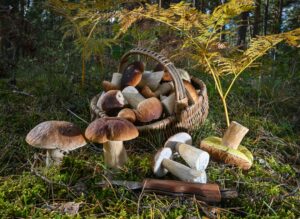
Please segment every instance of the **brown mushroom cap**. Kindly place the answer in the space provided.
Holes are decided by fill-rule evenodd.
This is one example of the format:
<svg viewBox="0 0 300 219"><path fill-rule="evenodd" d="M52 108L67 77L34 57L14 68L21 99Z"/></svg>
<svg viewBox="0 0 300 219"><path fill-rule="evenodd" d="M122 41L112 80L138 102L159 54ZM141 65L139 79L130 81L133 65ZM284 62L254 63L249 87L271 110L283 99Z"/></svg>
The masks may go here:
<svg viewBox="0 0 300 219"><path fill-rule="evenodd" d="M133 110L129 108L125 108L123 109L118 113L117 117L123 118L133 123L136 121L136 116Z"/></svg>
<svg viewBox="0 0 300 219"><path fill-rule="evenodd" d="M188 98L191 99L191 102L196 103L197 103L199 98L196 90L193 86L192 84L187 81L183 80L184 85L187 92Z"/></svg>
<svg viewBox="0 0 300 219"><path fill-rule="evenodd" d="M102 143L104 143L108 141L125 141L133 139L137 137L139 133L138 132L137 128L130 122L125 119L121 118L109 117L105 117L107 118L100 118L95 120L91 123L90 123L85 132L85 135L87 139L93 142Z"/></svg>
<svg viewBox="0 0 300 219"><path fill-rule="evenodd" d="M70 151L83 146L86 145L85 139L80 129L71 122L61 121L46 121L41 123L36 126L27 134L26 138L26 142L34 147L45 149L59 149L65 151Z"/></svg>
<svg viewBox="0 0 300 219"><path fill-rule="evenodd" d="M161 63L158 63L154 69L153 71L155 72L160 71L164 71L164 74L162 78L162 81L169 82L167 81L172 81L172 79L171 75L165 68Z"/></svg>
<svg viewBox="0 0 300 219"><path fill-rule="evenodd" d="M146 85L142 88L141 93L145 98L154 97L156 96L154 92Z"/></svg>
<svg viewBox="0 0 300 219"><path fill-rule="evenodd" d="M103 90L107 92L107 91L114 90L118 90L121 88L119 86L115 85L108 81L105 81L105 79L102 83Z"/></svg>
<svg viewBox="0 0 300 219"><path fill-rule="evenodd" d="M127 86L134 86L138 85L142 78L142 74L144 71L144 64L141 62L137 61L128 65L122 75L121 83L121 87L123 88Z"/></svg>
<svg viewBox="0 0 300 219"><path fill-rule="evenodd" d="M117 110L123 108L125 103L125 100L121 91L117 90L110 90L104 94L100 101L101 101L100 106L101 104L101 110L102 108L105 112L109 112L113 110Z"/></svg>
<svg viewBox="0 0 300 219"><path fill-rule="evenodd" d="M141 122L149 122L160 118L161 114L162 116L163 108L161 103L156 97L152 97L147 99L138 104L137 109L133 111L137 114L136 115L137 119Z"/></svg>
<svg viewBox="0 0 300 219"><path fill-rule="evenodd" d="M235 149L230 148L221 144L222 140L221 138L215 137L209 137L201 141L200 149L207 151L211 156L215 160L238 166L243 169L247 170L248 169L252 166L253 161L253 157L250 151L245 147L240 145L237 150Z"/></svg>

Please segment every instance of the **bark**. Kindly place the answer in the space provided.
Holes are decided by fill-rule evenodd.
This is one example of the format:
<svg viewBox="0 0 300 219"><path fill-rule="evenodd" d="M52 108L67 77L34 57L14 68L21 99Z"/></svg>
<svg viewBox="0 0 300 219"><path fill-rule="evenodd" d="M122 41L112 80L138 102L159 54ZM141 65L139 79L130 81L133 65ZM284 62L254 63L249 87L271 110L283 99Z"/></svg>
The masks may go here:
<svg viewBox="0 0 300 219"><path fill-rule="evenodd" d="M237 45L241 47L241 48L245 48L246 46L246 37L248 22L249 12L243 12L241 15L241 20L240 27L238 29L238 38Z"/></svg>
<svg viewBox="0 0 300 219"><path fill-rule="evenodd" d="M260 15L261 7L261 0L256 0L255 5L254 17L253 32L253 36L259 35L260 31L261 13Z"/></svg>
<svg viewBox="0 0 300 219"><path fill-rule="evenodd" d="M265 5L264 6L264 35L267 35L267 31L268 19L269 2L269 0L267 0Z"/></svg>

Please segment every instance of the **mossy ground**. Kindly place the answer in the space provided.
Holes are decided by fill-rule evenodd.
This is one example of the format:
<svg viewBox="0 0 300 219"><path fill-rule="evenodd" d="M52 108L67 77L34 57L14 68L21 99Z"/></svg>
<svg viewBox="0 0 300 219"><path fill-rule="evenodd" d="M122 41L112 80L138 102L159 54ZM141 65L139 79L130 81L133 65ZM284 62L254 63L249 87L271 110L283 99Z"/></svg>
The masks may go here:
<svg viewBox="0 0 300 219"><path fill-rule="evenodd" d="M96 70L88 75L86 86L81 87L78 73L72 75L63 73L64 66L60 63L38 63L38 60L25 60L17 72L17 88L9 84L9 78L0 79L0 218L7 218L125 218L190 218L209 217L236 218L240 217L257 218L296 218L300 216L300 186L299 109L299 73L293 72L294 80L283 80L287 75L272 73L270 68L261 68L267 75L260 81L256 80L258 74L254 71L239 81L229 98L230 116L251 130L242 143L254 154L254 166L247 172L231 166L211 162L207 170L209 181L217 183L223 188L236 188L239 193L238 198L210 206L193 198L178 198L133 192L121 187L100 188L96 183L106 179L108 175L117 180L141 180L154 177L150 169L151 159L156 149L164 145L159 140L150 144L148 148L143 145L135 145L129 149L130 160L123 170L118 173L111 174L103 164L102 149L101 145L89 145L71 153L64 160L60 168L45 169L43 159L44 153L27 145L24 139L28 131L41 121L48 120L67 120L78 124L83 130L88 125L82 120L89 121L89 99L100 91L101 78ZM203 74L198 74L208 86L210 105L210 113L204 125L192 134L195 142L211 135L221 136L225 127L223 111L212 81ZM79 213L74 216L67 215L58 208L52 207L71 201L80 203ZM288 66L282 64L287 73ZM165 178L173 178L169 174Z"/></svg>

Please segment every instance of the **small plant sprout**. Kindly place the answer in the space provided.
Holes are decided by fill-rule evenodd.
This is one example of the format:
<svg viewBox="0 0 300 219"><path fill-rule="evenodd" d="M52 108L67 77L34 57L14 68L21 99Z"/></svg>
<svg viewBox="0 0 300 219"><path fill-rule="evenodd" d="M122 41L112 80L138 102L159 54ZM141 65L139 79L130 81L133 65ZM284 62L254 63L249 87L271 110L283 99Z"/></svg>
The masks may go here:
<svg viewBox="0 0 300 219"><path fill-rule="evenodd" d="M213 159L225 162L225 163L235 165L245 170L249 169L252 165L253 161L253 157L250 151L245 147L239 144L243 138L248 131L248 128L245 127L234 121L233 120L227 130L222 139L218 137L211 136L201 141L200 148L206 151L211 155Z"/></svg>
<svg viewBox="0 0 300 219"><path fill-rule="evenodd" d="M26 142L30 145L34 147L47 150L46 161L46 167L53 165L51 164L57 165L61 164L64 154L83 146L86 145L86 141L80 129L72 123L64 121L46 121L41 123L36 126L27 134L26 138Z"/></svg>
<svg viewBox="0 0 300 219"><path fill-rule="evenodd" d="M164 146L164 147L168 147L177 152L184 161L192 168L198 170L205 170L208 165L209 161L209 155L207 152L193 146L192 145L192 140L191 136L187 133L183 132L180 132L170 137L166 142Z"/></svg>
<svg viewBox="0 0 300 219"><path fill-rule="evenodd" d="M156 154L154 158L153 167L153 171L156 176L161 177L167 174L168 171L174 175L175 176L184 181L189 182L205 183L207 182L207 178L206 173L204 170L200 171L198 170L192 169L182 164L175 161L171 160L172 155L172 151L169 147L164 147L159 150Z"/></svg>
<svg viewBox="0 0 300 219"><path fill-rule="evenodd" d="M102 143L104 152L104 161L107 166L114 168L120 168L124 166L128 159L126 151L122 142L136 138L139 134L137 128L130 122L125 119L121 118L111 117L106 118L101 118L97 119L90 124L85 131L85 135L88 140L97 143Z"/></svg>

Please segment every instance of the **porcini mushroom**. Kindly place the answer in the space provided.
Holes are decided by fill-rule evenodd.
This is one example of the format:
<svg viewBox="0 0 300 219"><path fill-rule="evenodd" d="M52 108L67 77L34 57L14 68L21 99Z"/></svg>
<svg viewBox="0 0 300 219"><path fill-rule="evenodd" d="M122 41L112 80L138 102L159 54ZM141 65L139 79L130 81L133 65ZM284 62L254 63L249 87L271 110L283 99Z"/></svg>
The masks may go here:
<svg viewBox="0 0 300 219"><path fill-rule="evenodd" d="M137 61L128 65L122 75L121 84L121 88L123 88L127 86L133 86L135 87L141 81L143 72L144 72L144 64L141 62Z"/></svg>
<svg viewBox="0 0 300 219"><path fill-rule="evenodd" d="M198 94L196 90L192 85L192 84L184 80L183 81L186 92L187 96L188 96L189 104L192 104L190 105L197 103L199 99Z"/></svg>
<svg viewBox="0 0 300 219"><path fill-rule="evenodd" d="M166 112L170 115L172 115L174 112L175 104L175 100L176 98L175 93L173 93L171 94L165 98L163 98L161 102Z"/></svg>
<svg viewBox="0 0 300 219"><path fill-rule="evenodd" d="M90 123L85 132L85 135L88 140L97 143L102 143L104 152L104 161L107 166L114 168L119 168L123 166L126 162L128 158L126 151L122 142L136 138L139 134L137 128L130 122L122 118L108 117L105 118L101 118L97 119Z"/></svg>
<svg viewBox="0 0 300 219"><path fill-rule="evenodd" d="M142 78L139 84L140 87L142 87L146 85L153 91L155 91L159 85L164 73L163 71L158 71L160 72L144 72L144 75L143 73Z"/></svg>
<svg viewBox="0 0 300 219"><path fill-rule="evenodd" d="M106 112L112 114L117 110L118 110L124 107L125 103L124 97L120 90L110 90L109 91L99 98L100 102L100 108Z"/></svg>
<svg viewBox="0 0 300 219"><path fill-rule="evenodd" d="M52 164L59 165L62 161L64 154L83 146L86 145L85 139L80 130L77 126L70 122L62 121L46 121L41 123L36 126L27 134L26 138L26 142L30 145L34 147L47 150L46 162L46 166L50 166Z"/></svg>
<svg viewBox="0 0 300 219"><path fill-rule="evenodd" d="M172 81L172 79L171 75L161 63L158 63L154 69L153 71L156 72L160 71L164 71L163 78L162 76L162 81Z"/></svg>
<svg viewBox="0 0 300 219"><path fill-rule="evenodd" d="M161 117L162 111L163 111L161 102L155 97L153 97L146 99L140 94L139 93L137 89L131 86L127 86L129 87L124 88L122 92L125 98L128 102L134 109L137 119L141 122L149 122L157 119Z"/></svg>
<svg viewBox="0 0 300 219"><path fill-rule="evenodd" d="M234 121L233 121L228 128L223 138L222 139L218 137L212 136L205 139L201 141L200 148L206 151L210 154L212 158L218 161L222 161L228 164L235 165L245 170L249 169L252 165L253 161L253 156L249 150L245 147L239 144L243 138L248 131L248 128L245 127Z"/></svg>
<svg viewBox="0 0 300 219"><path fill-rule="evenodd" d="M153 165L153 171L156 176L161 177L167 174L168 170L169 171L175 176L184 181L191 182L205 183L207 182L207 178L206 173L204 170L200 171L198 170L192 169L182 164L175 161L171 160L172 152L171 148L165 147L159 150L156 154L154 158Z"/></svg>
<svg viewBox="0 0 300 219"><path fill-rule="evenodd" d="M117 90L121 89L121 84L122 74L118 73L113 73L111 82L107 81L103 81L102 84L103 90L106 91L113 90Z"/></svg>
<svg viewBox="0 0 300 219"><path fill-rule="evenodd" d="M180 132L170 137L165 143L164 147L168 147L177 152L190 167L197 170L205 170L208 165L209 161L209 155L207 152L192 146L192 140L191 136L187 133L183 132Z"/></svg>
<svg viewBox="0 0 300 219"><path fill-rule="evenodd" d="M136 117L135 113L132 109L128 108L126 108L122 109L118 114L117 117L123 118L133 123L136 121Z"/></svg>

